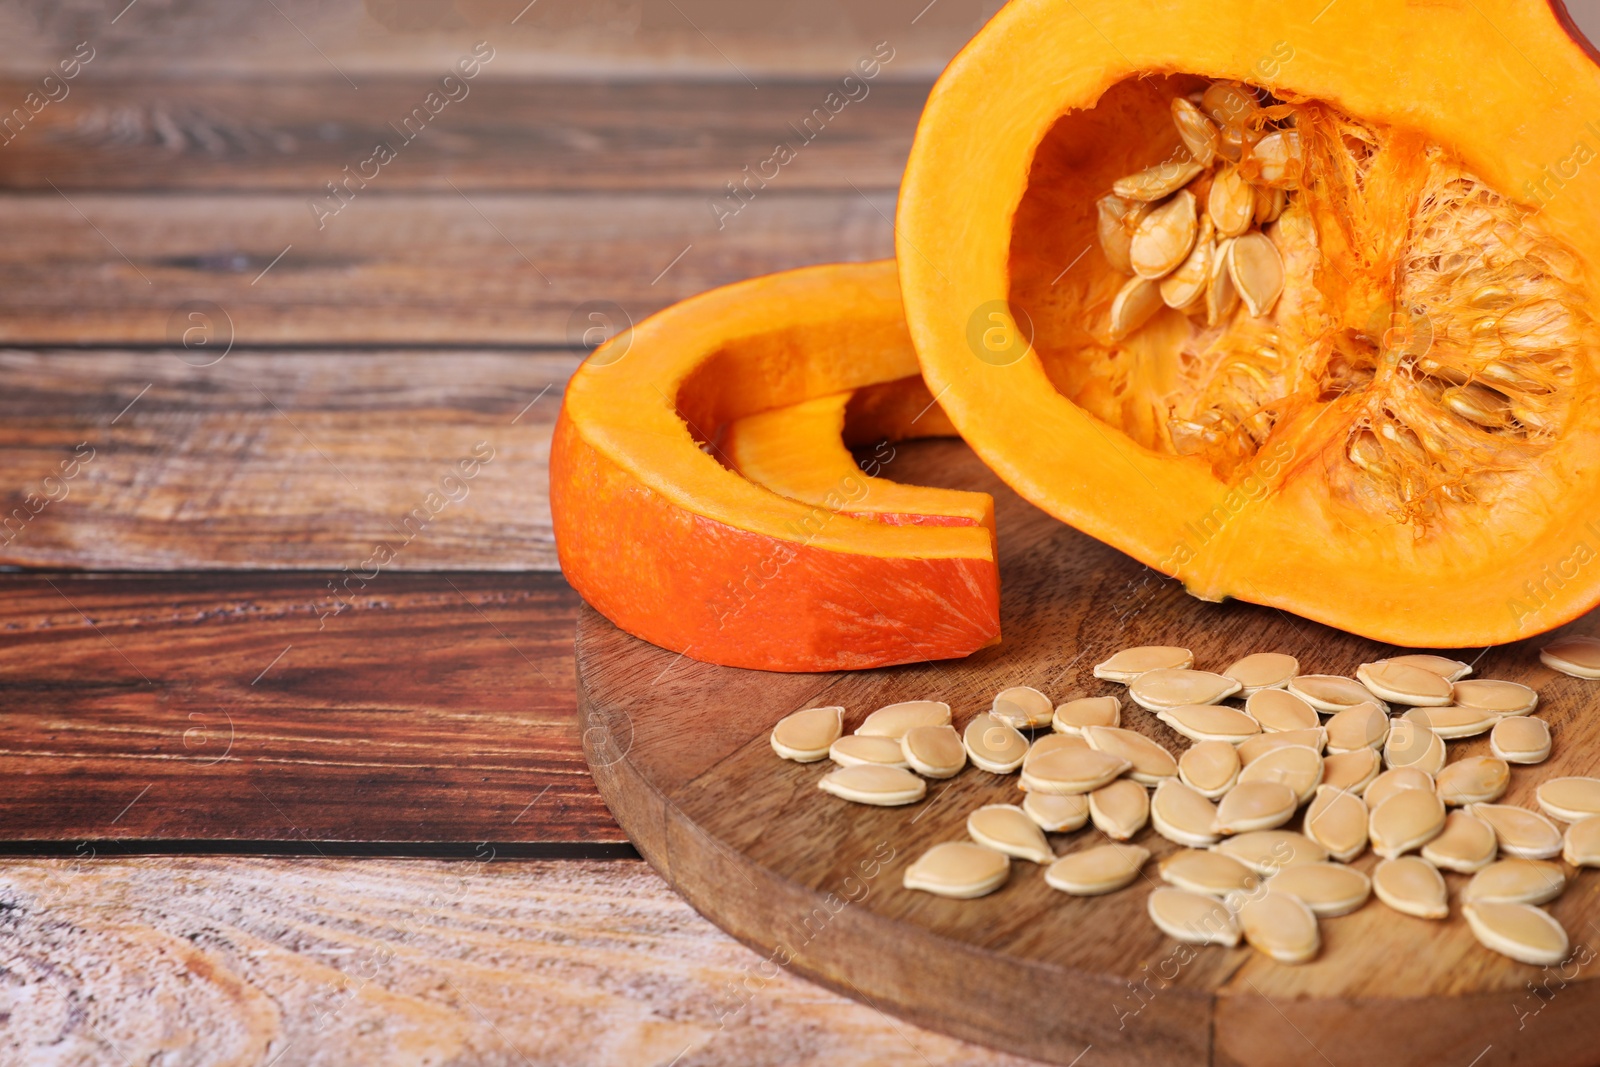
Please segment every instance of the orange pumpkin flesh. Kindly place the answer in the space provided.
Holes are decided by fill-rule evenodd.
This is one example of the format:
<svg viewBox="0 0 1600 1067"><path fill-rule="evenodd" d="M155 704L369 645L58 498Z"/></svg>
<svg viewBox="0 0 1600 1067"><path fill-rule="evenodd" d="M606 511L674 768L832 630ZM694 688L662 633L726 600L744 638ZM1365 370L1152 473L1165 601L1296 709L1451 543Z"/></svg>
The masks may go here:
<svg viewBox="0 0 1600 1067"><path fill-rule="evenodd" d="M998 640L998 577L991 531L983 526L896 526L837 513L860 470L838 466L839 441L818 441L841 478L834 500L801 503L756 484L719 462L724 428L746 416L916 375L917 366L901 314L894 266L883 263L810 268L727 286L673 306L597 350L570 380L552 445L551 500L558 553L565 576L592 606L632 634L695 659L756 669L804 671L862 668L962 656ZM882 410L897 418L904 405L887 404Z"/></svg>
<svg viewBox="0 0 1600 1067"><path fill-rule="evenodd" d="M1600 251L1600 75L1555 12L1510 0L1454 6L1347 0L1334 5L1168 4L1158 15L1111 0L1014 0L951 65L929 98L903 183L896 230L907 314L928 384L966 440L1002 478L1039 507L1180 580L1199 598L1255 600L1397 645L1448 647L1504 642L1558 626L1600 602L1600 340L1590 306ZM1302 148L1282 217L1264 228L1286 267L1282 297L1260 318L1243 308L1216 323L1169 307L1122 337L1111 332L1112 297L1128 281L1099 243L1096 204L1120 178L1183 155L1172 102L1221 81L1246 87L1260 117L1244 138L1292 128Z"/></svg>

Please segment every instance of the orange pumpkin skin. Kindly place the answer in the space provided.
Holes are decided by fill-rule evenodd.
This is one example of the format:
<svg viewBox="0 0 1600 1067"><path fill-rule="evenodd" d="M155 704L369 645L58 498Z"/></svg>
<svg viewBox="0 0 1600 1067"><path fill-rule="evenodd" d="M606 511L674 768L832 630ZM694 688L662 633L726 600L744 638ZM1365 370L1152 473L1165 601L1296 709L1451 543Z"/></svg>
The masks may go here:
<svg viewBox="0 0 1600 1067"><path fill-rule="evenodd" d="M550 493L557 548L565 577L591 605L633 635L701 661L776 671L856 669L963 656L998 640L998 581L991 527L894 527L783 497L745 480L701 449L679 409L713 443L722 424L774 405L773 381L795 401L901 378L917 369L899 311L892 263L802 269L713 291L639 324L616 363L604 347L572 378L552 443ZM838 342L854 333L855 352Z"/></svg>
<svg viewBox="0 0 1600 1067"><path fill-rule="evenodd" d="M908 321L928 385L965 439L999 476L1035 505L1176 579L1203 600L1252 600L1396 645L1449 648L1507 642L1558 627L1600 603L1600 354L1591 308L1600 286L1600 69L1558 5L1492 0L1457 6L1345 0L1333 5L1168 3L1159 13L1112 0L1012 0L951 64L929 97L902 183L896 239ZM1283 101L1319 105L1377 129L1385 193L1368 193L1351 232L1311 209L1322 258L1312 270L1334 326L1325 342L1372 352L1370 379L1351 389L1328 387L1326 354L1285 345L1304 383L1269 396L1285 398L1270 432L1237 463L1174 448L1161 399L1182 393L1178 344L1200 334L1174 309L1158 310L1146 340L1125 344L1103 329L1118 281L1094 234L1095 203L1117 178L1162 161L1176 139L1166 105L1206 80L1245 82ZM1353 466L1362 426L1406 373L1403 330L1404 257L1425 182L1448 163L1497 196L1491 215L1562 263L1559 301L1565 302L1559 425L1546 437L1530 432L1507 447L1508 462L1454 462L1452 431L1429 443L1429 464L1453 470L1399 501ZM1432 352L1468 343L1469 311L1463 300L1430 311Z"/></svg>

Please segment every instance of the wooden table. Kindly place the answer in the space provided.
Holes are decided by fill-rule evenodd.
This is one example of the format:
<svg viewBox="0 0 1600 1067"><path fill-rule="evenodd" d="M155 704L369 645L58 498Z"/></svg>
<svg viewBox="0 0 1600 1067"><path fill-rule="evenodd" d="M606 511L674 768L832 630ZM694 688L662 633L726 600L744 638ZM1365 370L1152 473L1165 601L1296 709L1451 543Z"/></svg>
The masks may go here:
<svg viewBox="0 0 1600 1067"><path fill-rule="evenodd" d="M718 0L574 4L501 1L57 6L40 0L0 13L0 116L18 106L0 140L0 449L0 673L6 726L0 760L0 1063L990 1064L1017 1061L929 1033L777 972L693 913L636 856L594 792L575 725L572 637L577 598L556 571L545 489L549 428L590 328L637 318L713 284L805 263L889 255L897 178L930 78L984 15L978 3L813 3L779 27ZM892 42L893 62L732 219L711 206L796 130L878 40ZM471 81L441 81L482 40L494 53ZM366 165L380 139L400 145L389 162Z"/></svg>

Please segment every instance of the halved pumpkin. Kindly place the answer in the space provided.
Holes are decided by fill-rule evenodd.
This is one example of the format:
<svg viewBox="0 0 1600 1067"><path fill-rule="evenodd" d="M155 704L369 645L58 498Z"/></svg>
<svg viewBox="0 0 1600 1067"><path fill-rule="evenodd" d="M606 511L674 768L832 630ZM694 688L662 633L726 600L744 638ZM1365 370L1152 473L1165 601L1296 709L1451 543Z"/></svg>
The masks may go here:
<svg viewBox="0 0 1600 1067"><path fill-rule="evenodd" d="M843 513L866 478L839 440L840 425L799 435L818 449L818 466L836 481L784 496L736 473L722 443L728 425L759 413L888 383L917 374L917 363L905 329L892 262L808 268L723 287L669 308L596 350L569 382L552 446L550 495L558 553L564 574L589 603L626 631L695 660L784 672L861 668L963 656L998 640L998 576L991 524L895 525ZM889 395L886 401L862 406L857 433L890 435L907 428L904 397ZM956 511L991 514L963 493L921 498L958 502ZM797 455L788 460L781 483L804 461Z"/></svg>
<svg viewBox="0 0 1600 1067"><path fill-rule="evenodd" d="M1267 4L1182 0L1155 8L1116 0L1012 0L949 67L929 97L901 187L897 243L907 314L928 384L964 437L1001 477L1037 506L1180 580L1201 599L1245 598L1399 645L1449 647L1502 642L1555 627L1600 602L1600 336L1593 315L1600 241L1600 73L1561 7L1515 0L1416 5L1383 0Z"/></svg>

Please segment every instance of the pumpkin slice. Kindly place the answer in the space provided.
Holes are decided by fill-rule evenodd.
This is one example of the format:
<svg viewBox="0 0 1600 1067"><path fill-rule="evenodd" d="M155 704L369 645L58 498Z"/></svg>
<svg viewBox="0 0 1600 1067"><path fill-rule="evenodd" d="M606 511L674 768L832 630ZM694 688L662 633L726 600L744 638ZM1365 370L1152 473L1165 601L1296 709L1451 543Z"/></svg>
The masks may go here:
<svg viewBox="0 0 1600 1067"><path fill-rule="evenodd" d="M839 438L814 437L821 465L841 475L835 491L812 504L780 494L736 474L720 443L730 425L751 415L914 376L918 367L904 325L892 262L809 268L726 286L671 307L596 350L570 380L552 444L550 497L558 552L565 577L590 604L627 632L692 658L733 666L786 671L854 669L963 656L998 640L998 576L992 533L986 525L899 525L841 514L862 471L841 468ZM905 398L869 396L861 406L858 433L895 433L908 427Z"/></svg>
<svg viewBox="0 0 1600 1067"><path fill-rule="evenodd" d="M966 440L999 475L1035 505L1182 581L1196 597L1266 603L1394 645L1454 647L1502 642L1550 629L1600 602L1600 338L1592 308L1600 259L1600 72L1556 5L1495 0L1461 6L1345 0L1309 17L1300 5L1168 3L1159 14L1111 0L1014 0L956 57L929 97L903 182L896 233L907 314L928 384ZM1171 301L1130 317L1125 292L1160 283Z"/></svg>

